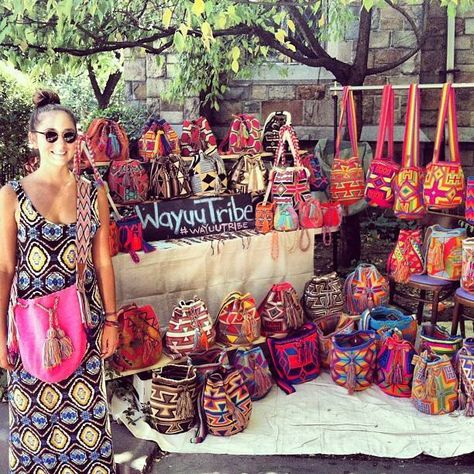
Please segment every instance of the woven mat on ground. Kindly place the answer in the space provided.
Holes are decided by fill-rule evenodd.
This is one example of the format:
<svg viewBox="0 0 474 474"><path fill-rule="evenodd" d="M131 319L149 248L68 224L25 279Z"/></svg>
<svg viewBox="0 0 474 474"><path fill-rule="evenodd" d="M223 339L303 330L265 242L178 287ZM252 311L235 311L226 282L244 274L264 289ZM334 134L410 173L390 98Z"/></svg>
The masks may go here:
<svg viewBox="0 0 474 474"><path fill-rule="evenodd" d="M124 412L129 407L128 403L115 397L112 404L113 415L125 423L135 437L157 442L162 450L170 452L251 455L333 454L338 455L359 454L397 458L411 458L423 453L437 457L450 457L474 452L474 418L468 418L458 413L440 416L424 415L416 410L409 399L399 399L387 396L376 386L351 396L342 388L333 383L329 374L323 373L317 380L296 386L296 393L287 395L275 386L265 399L255 402L249 426L245 431L231 437L222 438L209 435L202 444L194 444L190 442L195 430L179 435L165 436L154 430L138 415L133 417L133 424Z"/></svg>

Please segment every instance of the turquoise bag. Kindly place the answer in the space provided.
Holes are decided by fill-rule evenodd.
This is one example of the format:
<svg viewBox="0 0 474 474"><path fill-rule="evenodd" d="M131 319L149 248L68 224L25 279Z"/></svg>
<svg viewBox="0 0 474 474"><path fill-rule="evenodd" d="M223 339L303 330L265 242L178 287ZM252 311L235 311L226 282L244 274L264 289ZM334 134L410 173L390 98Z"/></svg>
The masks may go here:
<svg viewBox="0 0 474 474"><path fill-rule="evenodd" d="M297 230L299 225L298 222L298 216L294 208L291 204L283 203L285 204L278 204L275 212L274 221L274 226L275 230L280 231L290 231Z"/></svg>

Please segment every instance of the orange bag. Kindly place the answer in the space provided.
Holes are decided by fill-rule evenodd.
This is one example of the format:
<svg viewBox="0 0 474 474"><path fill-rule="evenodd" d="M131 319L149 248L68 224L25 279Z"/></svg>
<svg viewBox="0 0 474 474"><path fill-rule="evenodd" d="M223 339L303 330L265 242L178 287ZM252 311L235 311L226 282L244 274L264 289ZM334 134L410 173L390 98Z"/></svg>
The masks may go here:
<svg viewBox="0 0 474 474"><path fill-rule="evenodd" d="M95 156L95 162L106 162L112 160L122 161L129 159L129 141L125 131L121 125L115 121L104 118L97 118L92 121L87 130L86 135L90 140L92 150Z"/></svg>

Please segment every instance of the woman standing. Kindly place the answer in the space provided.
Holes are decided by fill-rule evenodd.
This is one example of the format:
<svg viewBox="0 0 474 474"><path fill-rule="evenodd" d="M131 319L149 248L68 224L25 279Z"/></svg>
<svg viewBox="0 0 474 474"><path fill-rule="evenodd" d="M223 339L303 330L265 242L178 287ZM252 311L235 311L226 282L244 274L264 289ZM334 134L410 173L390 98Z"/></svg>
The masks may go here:
<svg viewBox="0 0 474 474"><path fill-rule="evenodd" d="M108 239L109 217L107 198L103 188L90 185L91 219L91 236L85 275L85 291L89 305L92 322L88 334L88 346L80 366L71 376L57 383L47 383L33 376L25 370L20 356L11 361L7 349L7 316L10 297L16 287L19 298L27 299L47 295L67 287L76 281L76 210L78 179L70 170L77 140L76 119L70 110L60 105L59 97L52 91L38 91L33 99L35 107L30 120L29 140L39 152L40 165L37 170L19 181L12 181L0 190L0 239L3 249L0 253L0 366L9 371L9 460L11 473L106 474L115 472L110 425L105 390L103 359L112 355L117 346L118 338L113 267L109 253Z"/></svg>

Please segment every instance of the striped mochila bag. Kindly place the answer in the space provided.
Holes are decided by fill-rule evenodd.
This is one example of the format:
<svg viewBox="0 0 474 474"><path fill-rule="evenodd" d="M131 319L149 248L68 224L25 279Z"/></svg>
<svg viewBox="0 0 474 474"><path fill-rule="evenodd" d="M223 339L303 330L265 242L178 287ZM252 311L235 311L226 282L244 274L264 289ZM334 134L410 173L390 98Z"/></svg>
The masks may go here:
<svg viewBox="0 0 474 474"><path fill-rule="evenodd" d="M420 117L419 109L420 99L417 84L411 84L409 90L403 150L401 167L394 180L394 212L396 216L402 219L419 219L425 216L426 211L423 200L423 189L424 171L419 162L419 131Z"/></svg>
<svg viewBox="0 0 474 474"><path fill-rule="evenodd" d="M463 202L464 196L464 175L461 163L458 141L455 96L454 88L448 83L443 85L443 87L439 112L433 157L432 162L427 166L423 192L424 202L427 208L438 209L453 209ZM439 158L446 118L448 123L449 137L449 161L440 161Z"/></svg>
<svg viewBox="0 0 474 474"><path fill-rule="evenodd" d="M385 208L392 208L394 200L393 188L392 184L399 169L399 165L394 160L394 94L392 86L388 84L384 86L382 98L382 105L379 122L379 126L376 150L374 159L369 168L367 175L367 182L365 190L365 198L370 206ZM387 155L383 158L383 150L386 136L388 144Z"/></svg>

